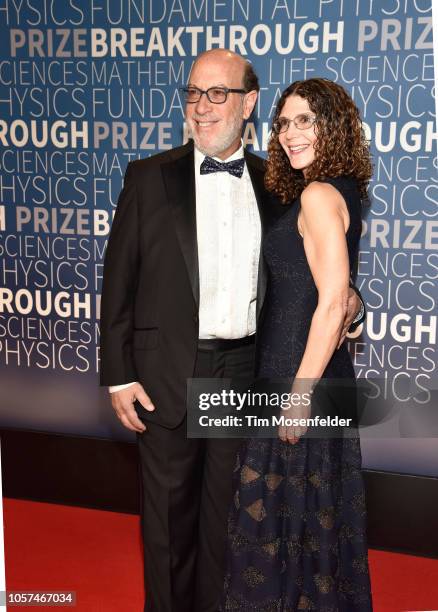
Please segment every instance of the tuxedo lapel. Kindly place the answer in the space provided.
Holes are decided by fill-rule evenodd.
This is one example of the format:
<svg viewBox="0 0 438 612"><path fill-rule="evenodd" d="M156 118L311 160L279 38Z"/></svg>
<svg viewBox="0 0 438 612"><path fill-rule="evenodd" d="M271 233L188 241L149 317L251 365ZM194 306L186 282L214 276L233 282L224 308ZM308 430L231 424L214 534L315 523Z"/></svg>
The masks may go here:
<svg viewBox="0 0 438 612"><path fill-rule="evenodd" d="M264 171L261 160L252 155L245 149L244 154L248 170L252 183L258 207L262 229L261 236L261 241L263 242L264 233L268 222L268 215L267 194L264 185ZM262 252L262 245L260 251L258 274L257 292L256 315L258 321L265 297L266 293L267 281L268 273L266 264ZM257 164L253 162L255 157Z"/></svg>
<svg viewBox="0 0 438 612"><path fill-rule="evenodd" d="M197 306L199 307L199 274L196 219L196 198L193 143L190 141L174 159L162 165L162 173L169 201L173 211L176 231L192 288L193 296Z"/></svg>

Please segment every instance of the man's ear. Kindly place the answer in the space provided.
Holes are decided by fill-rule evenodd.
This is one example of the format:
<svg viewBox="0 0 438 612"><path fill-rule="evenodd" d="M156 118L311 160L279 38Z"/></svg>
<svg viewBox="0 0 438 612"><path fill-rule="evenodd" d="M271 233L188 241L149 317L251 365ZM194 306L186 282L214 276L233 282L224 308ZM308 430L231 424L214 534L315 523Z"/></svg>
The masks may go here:
<svg viewBox="0 0 438 612"><path fill-rule="evenodd" d="M243 116L245 120L249 118L255 106L257 99L258 95L257 91L253 90L245 95L244 101Z"/></svg>

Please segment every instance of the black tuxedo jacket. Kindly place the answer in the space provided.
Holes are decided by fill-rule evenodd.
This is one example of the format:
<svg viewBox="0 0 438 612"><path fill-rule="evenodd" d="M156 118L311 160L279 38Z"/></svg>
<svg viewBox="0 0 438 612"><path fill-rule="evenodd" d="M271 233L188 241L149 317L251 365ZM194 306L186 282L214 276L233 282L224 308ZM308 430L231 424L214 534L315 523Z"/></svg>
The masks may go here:
<svg viewBox="0 0 438 612"><path fill-rule="evenodd" d="M198 337L199 280L196 223L194 148L190 140L188 144L143 160L132 161L128 166L108 242L105 258L101 310L101 356L100 379L101 385L114 385L140 381L157 409L151 413L144 411L145 418L169 428L176 427L184 417L186 409L186 380L193 375ZM264 186L264 160L245 150L245 158L257 201L263 232L271 221L283 213L285 208L266 192ZM259 319L265 295L267 276L263 258L260 257L258 278L257 315Z"/></svg>

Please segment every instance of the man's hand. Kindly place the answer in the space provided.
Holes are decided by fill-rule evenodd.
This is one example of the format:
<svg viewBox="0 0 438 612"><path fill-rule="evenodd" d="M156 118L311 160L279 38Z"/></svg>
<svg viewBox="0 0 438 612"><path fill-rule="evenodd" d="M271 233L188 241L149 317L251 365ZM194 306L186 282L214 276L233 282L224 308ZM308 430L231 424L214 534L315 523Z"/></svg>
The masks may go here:
<svg viewBox="0 0 438 612"><path fill-rule="evenodd" d="M343 327L339 342L337 348L340 348L346 337L349 328L356 317L360 311L361 307L361 303L359 298L355 291L349 286L348 295L347 310L343 325Z"/></svg>
<svg viewBox="0 0 438 612"><path fill-rule="evenodd" d="M126 389L111 393L111 403L119 419L126 428L136 432L141 433L145 431L146 427L138 417L133 404L137 399L146 411L151 411L156 410L141 384L135 383Z"/></svg>

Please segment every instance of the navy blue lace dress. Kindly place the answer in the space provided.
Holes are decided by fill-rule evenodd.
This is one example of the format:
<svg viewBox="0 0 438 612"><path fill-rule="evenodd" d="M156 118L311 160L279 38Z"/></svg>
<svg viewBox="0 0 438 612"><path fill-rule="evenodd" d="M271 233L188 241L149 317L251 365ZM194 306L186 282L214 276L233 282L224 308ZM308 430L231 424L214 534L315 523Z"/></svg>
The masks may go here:
<svg viewBox="0 0 438 612"><path fill-rule="evenodd" d="M301 610L313 610L319 612L368 612L372 609L366 541L366 514L359 437L301 438L297 444L290 445L278 439L250 439L245 441L240 450L234 476L235 495L229 519L227 567L221 610L228 612L293 612ZM297 221L300 205L299 198L268 231L263 242L263 249L270 275L263 320L258 336L258 376L274 379L294 376L302 359L313 314L317 304L317 291L306 258L302 239L298 232ZM361 202L355 179L348 177L325 179L338 189L345 199L350 215L350 224L346 234L351 269L355 262L361 230ZM354 371L349 353L345 345L334 353L323 375L327 378L354 378Z"/></svg>

